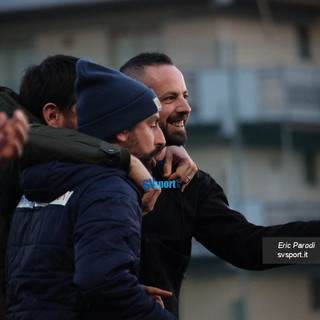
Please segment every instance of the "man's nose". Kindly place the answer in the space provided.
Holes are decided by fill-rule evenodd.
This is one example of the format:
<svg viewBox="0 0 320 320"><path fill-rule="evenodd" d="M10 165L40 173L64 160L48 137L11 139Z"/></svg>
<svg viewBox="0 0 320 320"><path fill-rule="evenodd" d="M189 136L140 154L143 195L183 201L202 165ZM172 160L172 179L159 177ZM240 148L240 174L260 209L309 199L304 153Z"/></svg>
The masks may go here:
<svg viewBox="0 0 320 320"><path fill-rule="evenodd" d="M163 133L161 129L160 128L159 126L157 129L155 140L155 144L156 146L160 146L164 147L166 145L166 141Z"/></svg>
<svg viewBox="0 0 320 320"><path fill-rule="evenodd" d="M187 100L183 98L179 104L178 109L177 107L176 112L180 113L189 114L191 111L192 110Z"/></svg>

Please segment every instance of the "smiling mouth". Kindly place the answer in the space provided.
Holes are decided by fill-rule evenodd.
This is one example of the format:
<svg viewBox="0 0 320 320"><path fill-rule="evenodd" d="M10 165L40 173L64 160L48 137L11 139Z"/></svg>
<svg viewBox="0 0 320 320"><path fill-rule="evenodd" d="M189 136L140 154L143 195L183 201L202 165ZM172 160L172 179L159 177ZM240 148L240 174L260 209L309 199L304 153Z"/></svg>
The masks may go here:
<svg viewBox="0 0 320 320"><path fill-rule="evenodd" d="M184 127L185 125L185 121L183 120L176 122L169 123L172 125L176 127Z"/></svg>

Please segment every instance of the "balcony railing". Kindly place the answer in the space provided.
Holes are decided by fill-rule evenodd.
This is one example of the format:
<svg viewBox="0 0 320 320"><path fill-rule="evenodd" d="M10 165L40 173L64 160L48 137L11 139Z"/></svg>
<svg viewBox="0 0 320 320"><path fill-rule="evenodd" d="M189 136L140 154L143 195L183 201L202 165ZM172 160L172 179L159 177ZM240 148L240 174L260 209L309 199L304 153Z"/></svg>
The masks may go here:
<svg viewBox="0 0 320 320"><path fill-rule="evenodd" d="M189 123L199 124L218 123L224 126L229 126L233 122L247 123L254 122L276 122L287 121L320 123L320 68L295 67L297 68L275 67L271 68L226 70L210 69L197 72L186 72L186 80L190 93L190 103L193 108L193 113Z"/></svg>

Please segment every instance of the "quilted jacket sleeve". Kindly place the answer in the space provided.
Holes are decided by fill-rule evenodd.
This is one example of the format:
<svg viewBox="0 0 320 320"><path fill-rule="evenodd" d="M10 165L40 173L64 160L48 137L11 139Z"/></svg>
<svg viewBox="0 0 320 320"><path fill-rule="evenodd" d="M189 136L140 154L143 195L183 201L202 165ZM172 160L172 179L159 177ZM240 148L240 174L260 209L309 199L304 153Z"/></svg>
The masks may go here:
<svg viewBox="0 0 320 320"><path fill-rule="evenodd" d="M106 185L96 184L91 186L79 202L77 219L74 232L75 250L75 272L74 281L84 295L92 312L100 319L106 318L111 319L143 319L147 320L166 319L177 319L146 295L137 278L139 263L141 216L136 194L126 181L112 177Z"/></svg>

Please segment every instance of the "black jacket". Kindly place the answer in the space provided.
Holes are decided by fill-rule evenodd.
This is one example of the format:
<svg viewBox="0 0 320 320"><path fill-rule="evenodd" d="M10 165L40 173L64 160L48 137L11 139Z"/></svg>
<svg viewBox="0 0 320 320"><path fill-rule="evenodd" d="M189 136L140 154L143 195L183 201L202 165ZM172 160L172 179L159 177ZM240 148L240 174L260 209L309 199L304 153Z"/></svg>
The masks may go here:
<svg viewBox="0 0 320 320"><path fill-rule="evenodd" d="M190 259L192 240L192 236L213 253L232 264L238 267L250 270L261 270L281 265L267 265L262 263L262 237L282 237L305 236L314 237L320 235L320 221L308 222L293 222L287 224L267 227L257 226L248 222L242 214L229 208L227 199L222 189L209 174L199 170L183 193L178 189L163 189L157 201L154 211L143 217L141 264L141 283L162 288L174 292L174 297L164 300L165 306L169 311L178 316L179 293L183 276ZM154 171L154 177L159 181L163 180L161 165Z"/></svg>

